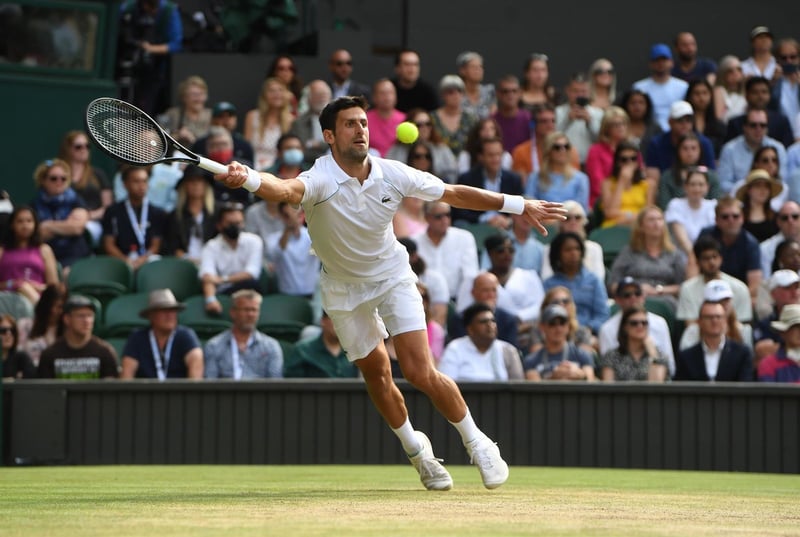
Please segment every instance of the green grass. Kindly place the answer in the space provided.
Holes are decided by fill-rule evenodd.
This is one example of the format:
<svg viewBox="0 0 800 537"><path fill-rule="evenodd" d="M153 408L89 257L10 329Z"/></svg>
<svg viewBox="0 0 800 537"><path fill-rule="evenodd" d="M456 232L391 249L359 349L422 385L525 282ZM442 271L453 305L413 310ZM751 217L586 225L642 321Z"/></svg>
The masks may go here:
<svg viewBox="0 0 800 537"><path fill-rule="evenodd" d="M411 466L110 466L98 467L0 468L0 536L155 536L159 537L228 535L233 536L439 536L534 535L563 536L604 535L611 536L800 535L800 480L797 476L749 474L515 467L506 486L493 491L484 490L474 467L450 466L456 488L440 494L423 490Z"/></svg>

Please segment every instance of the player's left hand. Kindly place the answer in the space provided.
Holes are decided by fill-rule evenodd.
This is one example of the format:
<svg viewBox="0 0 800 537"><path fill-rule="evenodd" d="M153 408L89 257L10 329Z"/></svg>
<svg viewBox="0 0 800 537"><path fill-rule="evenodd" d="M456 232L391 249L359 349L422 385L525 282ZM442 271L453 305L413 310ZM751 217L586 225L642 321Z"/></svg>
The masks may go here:
<svg viewBox="0 0 800 537"><path fill-rule="evenodd" d="M562 221L566 219L567 210L564 208L562 203L540 200L531 199L525 201L525 206L523 214L533 227L544 236L548 236L548 231L544 225L548 223Z"/></svg>

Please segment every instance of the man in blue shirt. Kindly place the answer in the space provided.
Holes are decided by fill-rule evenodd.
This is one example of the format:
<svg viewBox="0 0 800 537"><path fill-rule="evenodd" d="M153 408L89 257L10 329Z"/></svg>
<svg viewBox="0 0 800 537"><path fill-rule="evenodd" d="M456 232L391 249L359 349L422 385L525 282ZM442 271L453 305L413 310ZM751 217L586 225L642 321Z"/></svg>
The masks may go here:
<svg viewBox="0 0 800 537"><path fill-rule="evenodd" d="M676 151L676 147L683 136L694 131L699 140L701 148L700 164L715 170L715 156L712 143L708 138L694 130L694 111L688 102L680 100L671 105L669 116L669 130L653 138L646 150L645 159L648 176L658 179L663 172L672 166Z"/></svg>
<svg viewBox="0 0 800 537"><path fill-rule="evenodd" d="M690 32L679 32L675 38L674 45L678 60L673 67L671 72L672 76L688 82L705 79L713 85L716 77L717 65L714 61L708 58L698 57L697 52L697 43L694 35Z"/></svg>

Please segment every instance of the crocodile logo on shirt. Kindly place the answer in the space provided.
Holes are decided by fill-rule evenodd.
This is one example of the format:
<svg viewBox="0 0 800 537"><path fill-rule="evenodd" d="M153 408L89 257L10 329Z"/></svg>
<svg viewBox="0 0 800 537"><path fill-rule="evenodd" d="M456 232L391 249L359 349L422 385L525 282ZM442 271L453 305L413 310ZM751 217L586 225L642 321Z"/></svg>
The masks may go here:
<svg viewBox="0 0 800 537"><path fill-rule="evenodd" d="M391 200L390 196L384 196L383 198L382 196L381 202L385 204Z"/></svg>

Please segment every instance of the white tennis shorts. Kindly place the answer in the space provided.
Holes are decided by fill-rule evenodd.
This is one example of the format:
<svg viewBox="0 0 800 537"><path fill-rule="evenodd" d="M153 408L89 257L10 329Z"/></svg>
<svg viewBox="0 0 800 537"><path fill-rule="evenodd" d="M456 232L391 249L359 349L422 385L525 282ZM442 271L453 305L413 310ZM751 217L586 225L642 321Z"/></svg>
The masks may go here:
<svg viewBox="0 0 800 537"><path fill-rule="evenodd" d="M322 271L320 281L322 306L331 318L343 349L351 362L365 357L386 337L416 330L426 330L425 314L421 296L416 286L416 276L411 272L399 279L393 279L376 282L364 282L354 283L338 281L329 277Z"/></svg>

